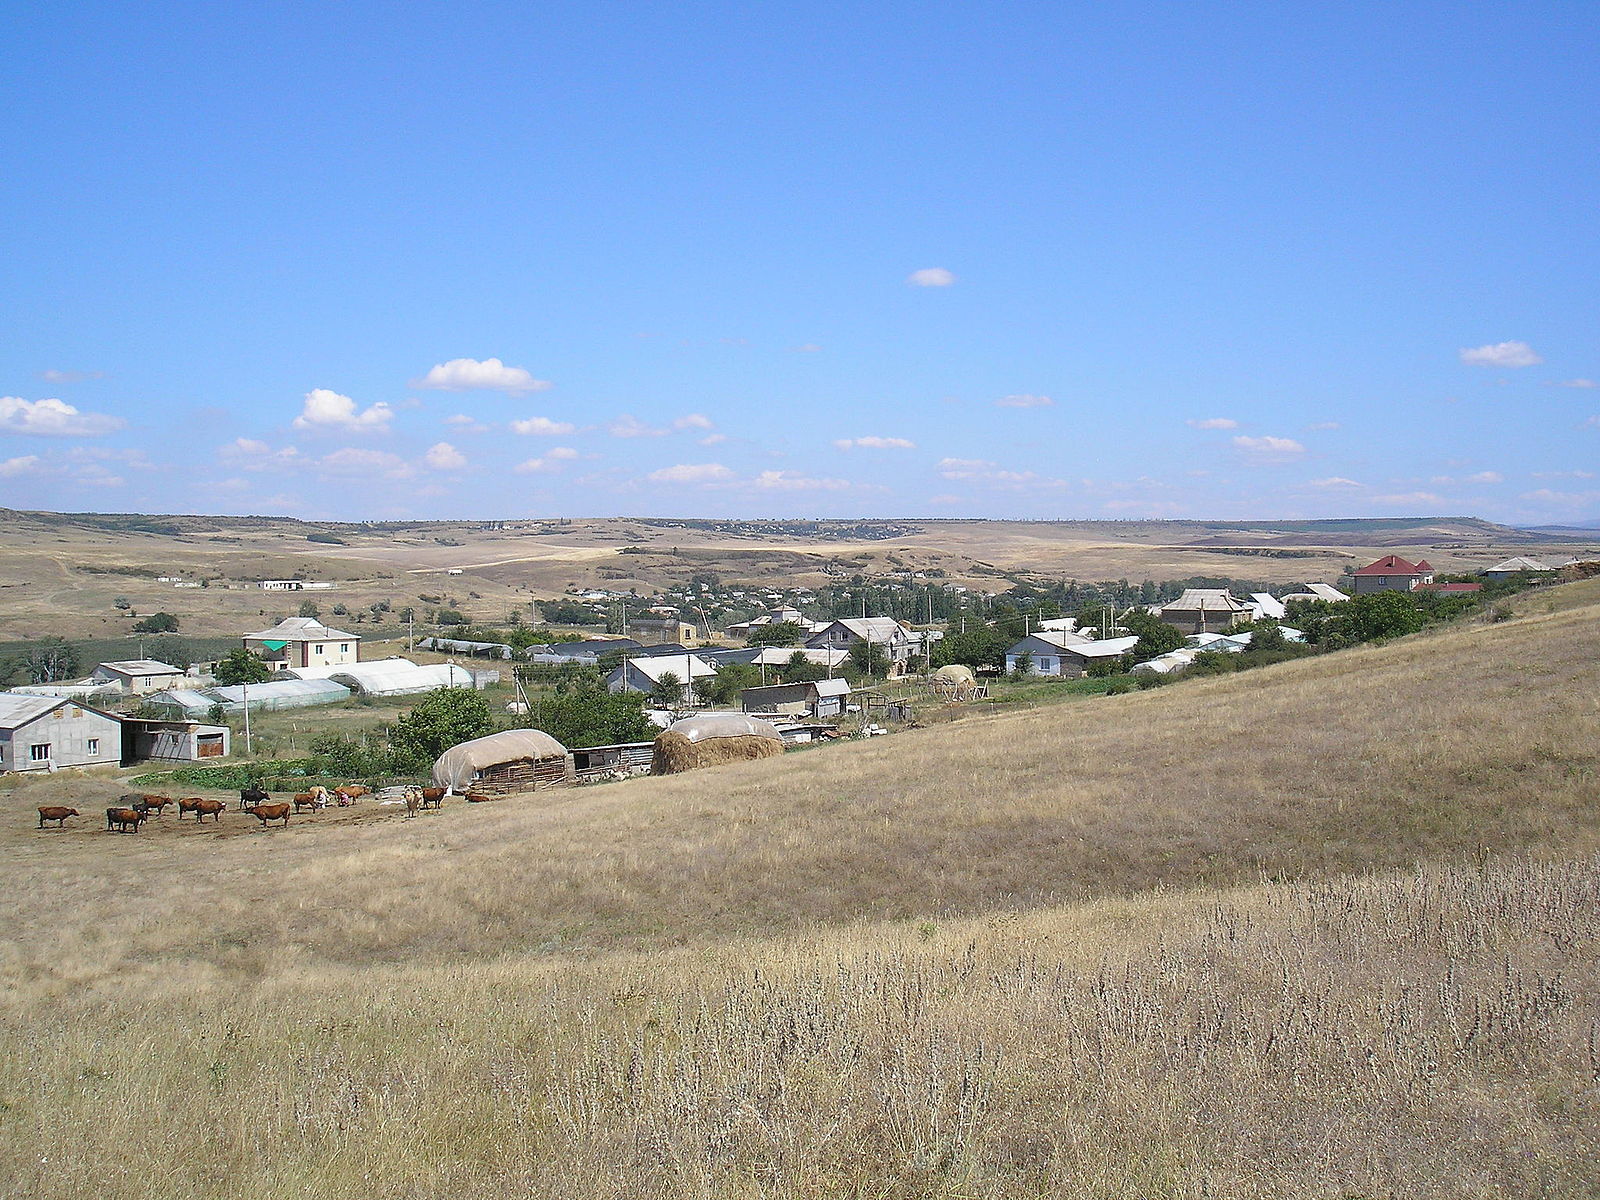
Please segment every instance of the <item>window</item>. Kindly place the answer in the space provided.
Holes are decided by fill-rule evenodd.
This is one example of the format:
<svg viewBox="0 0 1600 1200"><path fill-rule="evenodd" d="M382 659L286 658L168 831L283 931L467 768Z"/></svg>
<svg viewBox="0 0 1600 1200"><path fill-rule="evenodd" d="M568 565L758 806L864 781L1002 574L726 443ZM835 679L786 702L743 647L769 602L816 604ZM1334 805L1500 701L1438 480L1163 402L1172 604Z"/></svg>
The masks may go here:
<svg viewBox="0 0 1600 1200"><path fill-rule="evenodd" d="M325 647L319 643L315 648L315 653L319 655L323 654Z"/></svg>
<svg viewBox="0 0 1600 1200"><path fill-rule="evenodd" d="M340 649L341 653L349 653L349 643L344 643L346 644L341 644Z"/></svg>
<svg viewBox="0 0 1600 1200"><path fill-rule="evenodd" d="M87 740L86 748L87 752L90 756L98 756L100 752L99 749L99 738L91 738Z"/></svg>
<svg viewBox="0 0 1600 1200"><path fill-rule="evenodd" d="M1047 671L1053 668L1053 660L1049 657L1041 657L1038 664L1041 671Z"/></svg>
<svg viewBox="0 0 1600 1200"><path fill-rule="evenodd" d="M72 717L76 719L83 717L83 712L81 708L75 707L72 710Z"/></svg>
<svg viewBox="0 0 1600 1200"><path fill-rule="evenodd" d="M36 762L41 762L49 760L51 756L51 746L48 742L44 744L32 744L30 747L30 760Z"/></svg>
<svg viewBox="0 0 1600 1200"><path fill-rule="evenodd" d="M65 707L56 709L52 714L52 717L58 720L65 719L66 713Z"/></svg>

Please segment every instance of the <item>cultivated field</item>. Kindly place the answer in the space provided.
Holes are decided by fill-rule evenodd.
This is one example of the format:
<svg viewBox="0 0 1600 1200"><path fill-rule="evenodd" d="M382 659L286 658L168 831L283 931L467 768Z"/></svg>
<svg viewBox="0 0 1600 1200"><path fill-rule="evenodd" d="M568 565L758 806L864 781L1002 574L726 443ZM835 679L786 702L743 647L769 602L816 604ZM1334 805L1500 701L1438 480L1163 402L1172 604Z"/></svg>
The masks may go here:
<svg viewBox="0 0 1600 1200"><path fill-rule="evenodd" d="M693 774L446 810L412 820L373 808L306 818L271 833L236 813L214 827L109 835L92 814L114 781L81 785L87 817L64 831L36 831L31 808L74 793L60 777L3 794L0 845L13 898L0 972L0 1196L1159 1196L1590 1196L1600 1189L1600 859L1600 580L1527 595L1519 616L1166 689L993 717Z"/></svg>
<svg viewBox="0 0 1600 1200"><path fill-rule="evenodd" d="M1471 570L1515 553L1596 554L1600 542L1528 533L1471 519L1256 523L919 521L831 523L637 521L624 519L529 520L494 529L470 522L421 522L398 525L314 525L286 519L207 517L114 518L0 511L8 532L0 542L0 641L58 634L72 638L115 637L133 625L112 606L120 595L140 614L167 610L180 618L182 634L234 636L296 612L301 594L263 592L250 581L296 574L336 584L336 590L313 596L326 612L336 602L357 611L379 601L422 607L440 597L476 621L503 622L511 609L576 588L655 591L707 570L728 581L816 588L857 575L880 580L899 572L944 572L942 580L979 590L1004 591L1015 577L1037 580L1170 579L1231 576L1286 584L1337 580L1343 570L1390 552L1428 558L1439 570ZM206 589L177 589L154 578L173 574L213 580ZM307 540L311 536L336 538L344 544Z"/></svg>

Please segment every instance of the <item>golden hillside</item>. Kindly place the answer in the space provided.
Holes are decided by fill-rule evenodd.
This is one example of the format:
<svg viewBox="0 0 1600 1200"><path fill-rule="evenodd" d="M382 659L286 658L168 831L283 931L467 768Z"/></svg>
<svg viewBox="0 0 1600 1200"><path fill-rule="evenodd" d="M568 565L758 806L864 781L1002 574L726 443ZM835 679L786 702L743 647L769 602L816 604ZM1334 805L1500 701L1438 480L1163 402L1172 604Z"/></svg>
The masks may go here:
<svg viewBox="0 0 1600 1200"><path fill-rule="evenodd" d="M1600 870L1600 581L1526 597L1521 615L1233 676L792 754L783 759L402 819L256 833L235 824L160 839L32 830L31 805L62 780L9 792L1 846L15 903L3 966L0 1169L24 1196L951 1195L1173 1196L1582 1195L1595 1192Z"/></svg>

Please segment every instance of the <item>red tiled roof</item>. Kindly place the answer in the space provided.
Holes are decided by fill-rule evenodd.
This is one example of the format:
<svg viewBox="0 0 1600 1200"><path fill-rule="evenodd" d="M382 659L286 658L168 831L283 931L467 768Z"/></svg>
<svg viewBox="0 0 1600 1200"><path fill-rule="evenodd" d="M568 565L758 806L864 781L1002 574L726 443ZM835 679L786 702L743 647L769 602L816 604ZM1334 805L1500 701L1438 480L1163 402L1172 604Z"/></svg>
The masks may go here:
<svg viewBox="0 0 1600 1200"><path fill-rule="evenodd" d="M1356 576L1379 575L1412 575L1429 573L1432 569L1425 561L1415 564L1395 555L1388 555L1365 567L1353 572Z"/></svg>

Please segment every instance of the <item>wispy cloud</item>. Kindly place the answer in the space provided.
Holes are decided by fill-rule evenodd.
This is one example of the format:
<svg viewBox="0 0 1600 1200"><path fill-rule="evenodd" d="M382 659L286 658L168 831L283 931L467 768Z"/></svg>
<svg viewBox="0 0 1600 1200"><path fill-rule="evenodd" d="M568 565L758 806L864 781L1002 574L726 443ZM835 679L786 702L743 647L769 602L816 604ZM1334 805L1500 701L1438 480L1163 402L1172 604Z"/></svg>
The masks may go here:
<svg viewBox="0 0 1600 1200"><path fill-rule="evenodd" d="M704 463L700 464L679 464L654 471L645 477L649 482L672 484L702 484L724 482L735 478L735 473L729 468L719 463Z"/></svg>
<svg viewBox="0 0 1600 1200"><path fill-rule="evenodd" d="M1309 481L1309 486L1325 489L1359 488L1365 486L1357 481L1344 477L1333 476Z"/></svg>
<svg viewBox="0 0 1600 1200"><path fill-rule="evenodd" d="M1190 419L1185 423L1193 428L1201 430L1230 430L1238 428L1239 422L1233 419L1217 417L1218 418Z"/></svg>
<svg viewBox="0 0 1600 1200"><path fill-rule="evenodd" d="M1568 510L1591 509L1600 505L1600 491L1565 492L1548 489L1539 489L1521 494L1520 499Z"/></svg>
<svg viewBox="0 0 1600 1200"><path fill-rule="evenodd" d="M536 379L524 368L506 366L498 357L481 360L459 358L433 366L424 376L410 381L410 386L422 390L462 391L469 390L493 390L513 394L524 394L546 390L553 386L549 381Z"/></svg>
<svg viewBox="0 0 1600 1200"><path fill-rule="evenodd" d="M542 415L530 418L511 421L510 428L517 434L529 436L563 436L575 432L575 426L569 423L554 421Z"/></svg>
<svg viewBox="0 0 1600 1200"><path fill-rule="evenodd" d="M1380 507L1417 506L1440 507L1446 503L1442 497L1434 493L1422 491L1371 496L1367 503Z"/></svg>
<svg viewBox="0 0 1600 1200"><path fill-rule="evenodd" d="M1310 431L1332 431L1342 429L1341 422L1329 420L1312 423L1307 427Z"/></svg>
<svg viewBox="0 0 1600 1200"><path fill-rule="evenodd" d="M550 472L558 469L561 463L576 460L579 456L578 451L570 447L558 447L550 448L543 456L526 460L514 468L515 472L525 474Z"/></svg>
<svg viewBox="0 0 1600 1200"><path fill-rule="evenodd" d="M621 438L657 437L666 435L667 430L645 424L631 414L624 414L611 422L607 429L611 436Z"/></svg>
<svg viewBox="0 0 1600 1200"><path fill-rule="evenodd" d="M104 371L67 370L47 369L39 372L39 378L45 382L57 384L70 384L101 379L105 377Z"/></svg>
<svg viewBox="0 0 1600 1200"><path fill-rule="evenodd" d="M997 407L1018 408L1028 408L1049 407L1054 405L1055 401L1048 396L1025 394L1015 394L999 398L994 402Z"/></svg>
<svg viewBox="0 0 1600 1200"><path fill-rule="evenodd" d="M1302 456L1306 451L1305 446L1293 439L1273 436L1252 437L1248 436L1236 436L1232 440L1234 446L1252 459L1263 462L1276 461L1288 461Z"/></svg>
<svg viewBox="0 0 1600 1200"><path fill-rule="evenodd" d="M687 430L691 429L712 430L715 426L713 421L702 413L691 413L676 419L672 422L674 430Z"/></svg>
<svg viewBox="0 0 1600 1200"><path fill-rule="evenodd" d="M847 451L853 448L876 449L916 449L916 443L903 437L869 435L864 437L836 439L833 444L838 449Z"/></svg>
<svg viewBox="0 0 1600 1200"><path fill-rule="evenodd" d="M1523 368L1541 364L1544 360L1524 341L1507 341L1473 348L1464 348L1459 351L1460 360L1463 364L1496 368Z"/></svg>
<svg viewBox="0 0 1600 1200"><path fill-rule="evenodd" d="M1045 488L1060 488L1066 486L1065 481L1042 478L1032 471L1018 471L1005 468L991 460L945 457L936 464L937 473L944 479L977 484L1000 489Z"/></svg>
<svg viewBox="0 0 1600 1200"><path fill-rule="evenodd" d="M303 412L293 421L293 427L301 429L338 429L355 432L387 432L394 410L386 403L378 402L361 411L353 398L319 387L305 394Z"/></svg>
<svg viewBox="0 0 1600 1200"><path fill-rule="evenodd" d="M432 469L444 471L459 470L465 468L468 464L467 457L448 442L439 442L429 448L424 457L424 461Z"/></svg>
<svg viewBox="0 0 1600 1200"><path fill-rule="evenodd" d="M120 418L104 414L81 412L73 406L53 397L33 402L13 396L0 397L0 432L39 436L100 436L122 429L127 423Z"/></svg>
<svg viewBox="0 0 1600 1200"><path fill-rule="evenodd" d="M956 280L954 274L945 268L934 267L916 270L908 276L906 282L912 286L923 287L950 287Z"/></svg>
<svg viewBox="0 0 1600 1200"><path fill-rule="evenodd" d="M469 415L458 413L446 418L444 423L456 429L461 433L480 434L490 432L490 426Z"/></svg>
<svg viewBox="0 0 1600 1200"><path fill-rule="evenodd" d="M1584 378L1575 378L1561 381L1549 381L1550 386L1581 389L1592 389L1600 386L1595 380Z"/></svg>
<svg viewBox="0 0 1600 1200"><path fill-rule="evenodd" d="M0 462L0 477L12 477L31 473L37 468L41 460L37 455L24 455L10 458Z"/></svg>
<svg viewBox="0 0 1600 1200"><path fill-rule="evenodd" d="M852 486L848 480L833 478L811 478L788 471L767 470L762 472L751 481L754 487L765 490L804 491L839 491L848 489Z"/></svg>
<svg viewBox="0 0 1600 1200"><path fill-rule="evenodd" d="M1505 478L1501 473L1491 470L1486 470L1467 477L1465 482L1475 484L1496 484L1503 483Z"/></svg>
<svg viewBox="0 0 1600 1200"><path fill-rule="evenodd" d="M402 479L411 477L415 473L414 468L398 455L387 451L350 447L329 453L318 460L318 469L337 474L364 475L376 473L391 479Z"/></svg>

